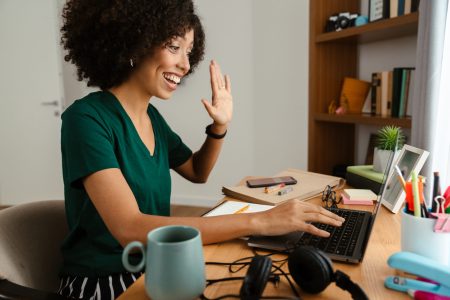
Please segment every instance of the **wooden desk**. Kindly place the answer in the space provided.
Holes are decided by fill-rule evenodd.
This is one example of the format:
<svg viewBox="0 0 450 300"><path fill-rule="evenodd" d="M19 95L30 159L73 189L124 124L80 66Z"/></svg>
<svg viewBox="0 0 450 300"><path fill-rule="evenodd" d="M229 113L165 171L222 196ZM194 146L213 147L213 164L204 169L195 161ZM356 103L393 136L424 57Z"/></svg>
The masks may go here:
<svg viewBox="0 0 450 300"><path fill-rule="evenodd" d="M388 267L387 260L390 255L400 250L400 214L394 215L385 208L381 207L373 230L363 262L355 265L333 262L334 269L342 270L364 289L370 299L410 299L407 295L384 288L384 279L390 275L399 274L394 270ZM243 257L249 256L253 253L243 240L235 240L218 244L203 246L205 261L212 261L231 262ZM205 295L210 298L228 294L239 294L242 281L232 281L214 284L205 290ZM341 290L332 283L325 291L317 295L309 295L301 292L303 299L351 299L350 294ZM130 299L135 300L148 300L144 287L144 275L119 297L120 300ZM244 276L246 270L235 274L230 274L227 267L207 265L206 270L206 279L214 279L233 276ZM269 282L263 295L293 296L286 280L282 278L278 288ZM352 208L359 209L372 210L373 206L352 206ZM309 200L314 203L320 204L320 198Z"/></svg>

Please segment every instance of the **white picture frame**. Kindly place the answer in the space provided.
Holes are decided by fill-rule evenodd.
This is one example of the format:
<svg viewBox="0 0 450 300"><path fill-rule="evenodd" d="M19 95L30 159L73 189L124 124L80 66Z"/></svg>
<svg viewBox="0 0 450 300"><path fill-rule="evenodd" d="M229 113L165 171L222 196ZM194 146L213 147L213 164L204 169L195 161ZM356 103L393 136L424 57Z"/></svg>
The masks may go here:
<svg viewBox="0 0 450 300"><path fill-rule="evenodd" d="M395 171L394 166L398 166L403 173L405 181L411 180L411 171L414 171L418 174L421 170L429 155L428 151L408 145L404 145L398 157L392 166L388 176L381 201L384 206L393 213L397 213L401 208L405 200L406 195Z"/></svg>

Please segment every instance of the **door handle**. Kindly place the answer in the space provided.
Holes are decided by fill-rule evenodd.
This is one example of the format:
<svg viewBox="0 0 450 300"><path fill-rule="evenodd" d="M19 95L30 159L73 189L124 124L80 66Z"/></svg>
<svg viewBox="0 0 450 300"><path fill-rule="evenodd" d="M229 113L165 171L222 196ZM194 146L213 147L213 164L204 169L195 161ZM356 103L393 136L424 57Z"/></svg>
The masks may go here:
<svg viewBox="0 0 450 300"><path fill-rule="evenodd" d="M54 101L46 102L42 102L41 105L46 106L58 106L59 104L60 103L56 100Z"/></svg>

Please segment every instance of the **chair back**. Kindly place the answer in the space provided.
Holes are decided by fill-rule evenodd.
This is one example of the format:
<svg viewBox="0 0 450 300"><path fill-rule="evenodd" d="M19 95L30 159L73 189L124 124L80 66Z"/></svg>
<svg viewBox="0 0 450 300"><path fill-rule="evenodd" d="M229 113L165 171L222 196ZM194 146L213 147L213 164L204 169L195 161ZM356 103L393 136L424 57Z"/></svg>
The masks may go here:
<svg viewBox="0 0 450 300"><path fill-rule="evenodd" d="M52 201L42 201L23 204L0 210L0 277L20 285L45 291L56 291L59 286L58 272L62 264L62 256L60 250L61 245L68 232L68 228L65 214L64 201L60 200L54 200Z"/></svg>

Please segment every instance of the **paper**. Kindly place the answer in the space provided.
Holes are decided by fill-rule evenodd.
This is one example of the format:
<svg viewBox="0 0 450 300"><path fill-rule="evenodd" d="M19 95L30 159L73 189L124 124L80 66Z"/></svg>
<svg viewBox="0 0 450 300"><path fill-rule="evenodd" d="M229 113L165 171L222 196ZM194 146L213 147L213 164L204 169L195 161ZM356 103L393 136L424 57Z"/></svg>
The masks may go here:
<svg viewBox="0 0 450 300"><path fill-rule="evenodd" d="M297 180L297 184L288 186L293 187L293 191L280 196L276 193L268 194L264 193L264 188L250 188L245 185L234 187L223 187L222 191L226 195L233 198L249 202L273 205L275 205L291 199L306 200L317 196L321 194L326 186L329 185L333 187L344 185L345 181L341 178L293 169L289 169L276 175L273 177L286 176L292 176Z"/></svg>
<svg viewBox="0 0 450 300"><path fill-rule="evenodd" d="M243 212L241 213L248 213L259 212L267 210L272 208L275 206L267 205L263 205L244 202L234 201L224 201L224 202L203 216L205 217L225 215L233 214L240 210L244 208L248 205L250 207Z"/></svg>

